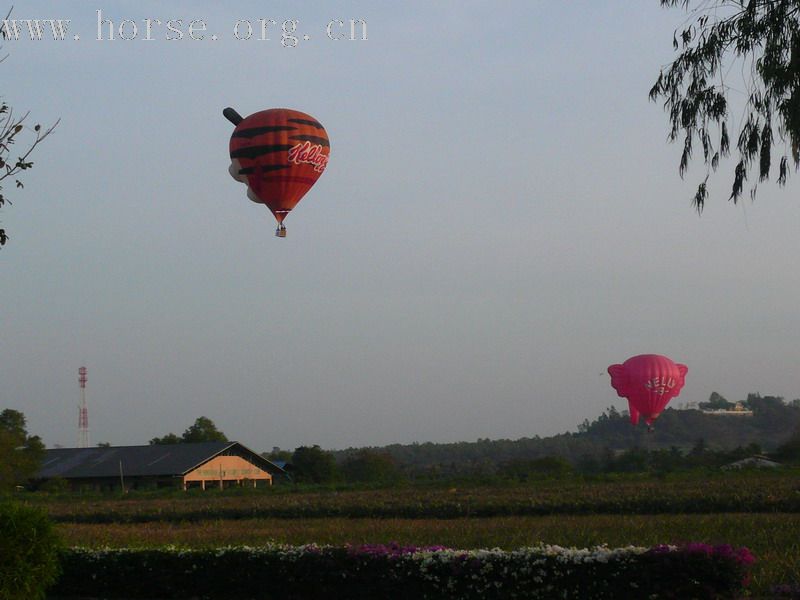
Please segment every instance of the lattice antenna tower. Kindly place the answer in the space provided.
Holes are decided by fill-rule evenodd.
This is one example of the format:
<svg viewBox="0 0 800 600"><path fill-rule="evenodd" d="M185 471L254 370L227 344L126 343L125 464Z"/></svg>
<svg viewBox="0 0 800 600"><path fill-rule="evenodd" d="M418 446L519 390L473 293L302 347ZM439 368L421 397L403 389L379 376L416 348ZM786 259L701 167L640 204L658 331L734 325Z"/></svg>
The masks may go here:
<svg viewBox="0 0 800 600"><path fill-rule="evenodd" d="M87 368L82 366L79 370L80 400L79 409L78 432L78 448L89 448L88 410L86 398Z"/></svg>

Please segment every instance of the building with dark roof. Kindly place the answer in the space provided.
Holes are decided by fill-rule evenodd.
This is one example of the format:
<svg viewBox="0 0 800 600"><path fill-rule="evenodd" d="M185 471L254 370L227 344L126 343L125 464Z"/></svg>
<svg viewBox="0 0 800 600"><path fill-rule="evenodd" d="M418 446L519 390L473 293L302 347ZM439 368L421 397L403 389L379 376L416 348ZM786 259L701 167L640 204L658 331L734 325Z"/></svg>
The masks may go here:
<svg viewBox="0 0 800 600"><path fill-rule="evenodd" d="M283 469L237 442L204 442L138 446L48 449L36 479L39 484L55 479L66 480L72 489L125 489L171 487L183 489L213 486L221 489L237 485L257 487L258 483L272 485L273 475L284 474Z"/></svg>

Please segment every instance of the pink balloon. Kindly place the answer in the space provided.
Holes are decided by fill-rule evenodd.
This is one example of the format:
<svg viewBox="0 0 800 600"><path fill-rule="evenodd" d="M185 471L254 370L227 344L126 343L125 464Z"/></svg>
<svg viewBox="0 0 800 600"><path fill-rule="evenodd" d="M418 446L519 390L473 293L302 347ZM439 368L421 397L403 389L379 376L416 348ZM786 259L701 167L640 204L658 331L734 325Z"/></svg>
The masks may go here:
<svg viewBox="0 0 800 600"><path fill-rule="evenodd" d="M639 423L640 417L639 411L634 407L630 400L628 400L629 412L630 421L632 425L636 425Z"/></svg>
<svg viewBox="0 0 800 600"><path fill-rule="evenodd" d="M615 364L608 367L612 385L619 397L628 398L631 420L635 425L641 416L649 426L660 414L670 400L678 395L683 387L688 367L682 364L677 364L667 357L654 354L646 354L631 357L622 364Z"/></svg>

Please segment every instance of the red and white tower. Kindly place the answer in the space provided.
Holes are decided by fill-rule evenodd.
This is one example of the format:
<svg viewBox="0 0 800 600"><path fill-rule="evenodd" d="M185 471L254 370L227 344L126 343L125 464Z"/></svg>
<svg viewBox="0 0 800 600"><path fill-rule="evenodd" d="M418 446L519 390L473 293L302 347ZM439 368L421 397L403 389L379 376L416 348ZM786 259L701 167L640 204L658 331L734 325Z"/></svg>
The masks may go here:
<svg viewBox="0 0 800 600"><path fill-rule="evenodd" d="M78 447L83 448L89 448L88 411L86 400L87 367L79 367L79 381L81 394L79 407L78 438Z"/></svg>

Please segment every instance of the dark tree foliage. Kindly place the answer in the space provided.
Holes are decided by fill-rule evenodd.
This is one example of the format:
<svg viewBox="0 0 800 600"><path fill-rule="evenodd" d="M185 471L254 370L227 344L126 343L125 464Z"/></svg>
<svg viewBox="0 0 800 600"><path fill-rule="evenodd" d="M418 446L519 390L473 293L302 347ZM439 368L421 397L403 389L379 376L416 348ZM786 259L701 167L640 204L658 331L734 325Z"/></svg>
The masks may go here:
<svg viewBox="0 0 800 600"><path fill-rule="evenodd" d="M364 448L347 457L341 464L341 471L344 477L348 482L369 483L397 483L403 478L396 460L388 452Z"/></svg>
<svg viewBox="0 0 800 600"><path fill-rule="evenodd" d="M321 449L319 445L303 446L296 449L293 454L291 462L293 478L299 483L312 483L319 484L330 483L338 479L338 469L333 454Z"/></svg>
<svg viewBox="0 0 800 600"><path fill-rule="evenodd" d="M6 179L12 180L17 188L22 188L21 172L30 169L33 165L30 157L35 148L58 126L58 121L48 128L44 129L38 124L34 124L32 128L32 139L23 144L22 149L16 156L12 156L12 146L19 141L18 137L26 135L26 121L30 113L17 114L0 96L0 208L11 203L3 194L3 184ZM0 247L6 244L9 239L4 228L0 228ZM0 39L6 39L6 30L0 26ZM0 63L6 59L6 55L0 55ZM10 10L5 18L10 17Z"/></svg>
<svg viewBox="0 0 800 600"><path fill-rule="evenodd" d="M156 437L150 440L148 444L152 445L176 444L184 442L181 437L174 433L169 433L162 437Z"/></svg>
<svg viewBox="0 0 800 600"><path fill-rule="evenodd" d="M771 453L800 429L800 402L786 403L782 398L751 393L745 398L731 403L714 391L709 398L709 405L723 407L739 404L753 411L753 415L737 417L709 414L696 409L677 410L668 406L655 423L655 431L649 433L643 423L633 427L625 410L621 412L611 406L593 421L585 420L576 431L544 437L499 440L479 439L475 442L395 444L372 451L390 453L404 474L410 481L441 480L478 476L485 481L487 477L545 478L557 473L557 468L546 475L546 467L550 466L548 457L560 457L581 473L630 472L641 470L662 473L678 468L712 466L716 467L763 452ZM356 448L336 452L340 463L358 452Z"/></svg>
<svg viewBox="0 0 800 600"><path fill-rule="evenodd" d="M212 420L204 416L202 416L196 419L195 423L186 430L182 436L182 441L186 443L201 442L226 442L228 440L224 433L218 430Z"/></svg>
<svg viewBox="0 0 800 600"><path fill-rule="evenodd" d="M273 462L278 461L278 462L289 463L291 460L293 455L292 451L287 450L283 450L275 446L271 452L263 452L262 455L265 458Z"/></svg>
<svg viewBox="0 0 800 600"><path fill-rule="evenodd" d="M174 433L170 433L162 437L157 437L150 440L149 444L153 445L162 444L192 443L203 442L229 441L223 432L219 431L213 421L207 417L201 416L180 436Z"/></svg>
<svg viewBox="0 0 800 600"><path fill-rule="evenodd" d="M44 444L38 436L31 436L27 433L25 416L21 412L11 409L4 409L0 414L0 454L3 458L0 462L0 491L12 489L17 485L23 485L39 471L45 452Z"/></svg>
<svg viewBox="0 0 800 600"><path fill-rule="evenodd" d="M659 0L664 7L681 6L691 14L685 25L675 31L673 46L679 56L662 71L650 92L651 101L663 100L670 122L669 141L684 139L679 171L682 178L697 145L701 146L706 173L693 198L694 207L701 213L708 196L707 182L711 173L717 169L720 159L730 153L729 119L733 116L741 119L735 139L738 155L729 199L736 203L741 197L747 180L754 181L750 189L751 200L756 198L757 183L770 179L774 160L773 145L779 140L784 146L779 153L777 183L784 186L792 161L796 171L800 164L800 0ZM741 95L744 103L743 112L729 100Z"/></svg>
<svg viewBox="0 0 800 600"><path fill-rule="evenodd" d="M712 392L708 402L702 402L698 404L698 408L705 410L712 410L719 409L728 410L733 408L735 404L726 400L724 397L716 392Z"/></svg>
<svg viewBox="0 0 800 600"><path fill-rule="evenodd" d="M798 426L788 440L787 440L780 446L778 448L775 454L775 459L796 463L800 463L800 426Z"/></svg>
<svg viewBox="0 0 800 600"><path fill-rule="evenodd" d="M59 558L62 543L52 523L44 510L5 501L0 504L0 597L4 600L43 600L48 598L47 589L57 580L61 570Z"/></svg>

